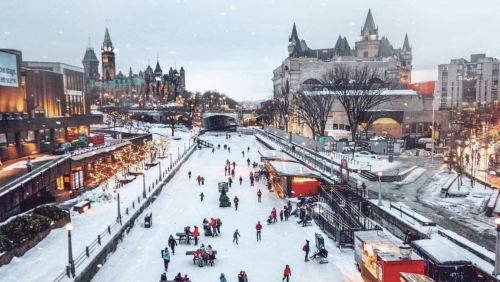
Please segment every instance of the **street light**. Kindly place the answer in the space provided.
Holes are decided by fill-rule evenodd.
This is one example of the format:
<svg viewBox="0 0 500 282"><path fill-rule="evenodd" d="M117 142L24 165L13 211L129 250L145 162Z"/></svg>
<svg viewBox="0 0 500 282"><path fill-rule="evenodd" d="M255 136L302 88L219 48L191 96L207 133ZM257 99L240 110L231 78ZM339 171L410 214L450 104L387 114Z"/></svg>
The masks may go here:
<svg viewBox="0 0 500 282"><path fill-rule="evenodd" d="M161 165L161 161L162 160L158 159L159 169L159 179L161 182L162 178L162 174Z"/></svg>
<svg viewBox="0 0 500 282"><path fill-rule="evenodd" d="M302 147L303 151L303 159L305 162L305 142L302 142L303 149Z"/></svg>
<svg viewBox="0 0 500 282"><path fill-rule="evenodd" d="M117 205L118 213L117 222L120 224L122 224L120 208L120 189L116 189L117 197Z"/></svg>
<svg viewBox="0 0 500 282"><path fill-rule="evenodd" d="M378 206L382 206L381 193L381 178L383 174L382 172L377 172L377 175L379 180L379 184L378 199Z"/></svg>
<svg viewBox="0 0 500 282"><path fill-rule="evenodd" d="M170 152L170 168L172 168L172 152Z"/></svg>
<svg viewBox="0 0 500 282"><path fill-rule="evenodd" d="M140 172L142 173L143 179L143 198L146 198L146 186L145 177L145 173L144 171Z"/></svg>
<svg viewBox="0 0 500 282"><path fill-rule="evenodd" d="M71 275L72 273L73 279L75 276L75 268L73 258L72 249L71 232L73 228L73 226L71 223L67 223L65 227L68 232L68 254L70 269ZM68 275L69 277L69 272Z"/></svg>
<svg viewBox="0 0 500 282"><path fill-rule="evenodd" d="M331 168L330 166L331 172L331 176L333 179L333 155L334 157L333 153L330 154L331 158Z"/></svg>
<svg viewBox="0 0 500 282"><path fill-rule="evenodd" d="M180 146L178 146L178 161L180 158Z"/></svg>
<svg viewBox="0 0 500 282"><path fill-rule="evenodd" d="M492 276L498 276L500 273L500 219L498 216L495 220L497 236L496 237L496 241L495 258L494 269L492 274L494 275Z"/></svg>

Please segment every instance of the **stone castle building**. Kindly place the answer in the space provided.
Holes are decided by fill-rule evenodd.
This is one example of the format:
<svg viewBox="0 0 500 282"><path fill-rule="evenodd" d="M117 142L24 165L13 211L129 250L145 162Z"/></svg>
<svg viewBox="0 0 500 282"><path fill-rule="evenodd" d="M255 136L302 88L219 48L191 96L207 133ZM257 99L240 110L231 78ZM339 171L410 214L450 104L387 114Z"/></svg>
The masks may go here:
<svg viewBox="0 0 500 282"><path fill-rule="evenodd" d="M371 10L369 10L364 25L361 29L359 40L355 43L355 47L351 49L346 37L339 36L335 45L333 48L318 49L311 49L304 40L299 38L295 23L288 41L288 50L289 56L273 72L273 85L275 90L282 89L286 91L297 90L300 85L305 84L318 84L323 73L337 64L346 64L356 66L362 66L366 64L370 64L370 66L378 67L385 78L405 84L411 82L412 58L412 49L409 43L408 36L405 36L402 48L394 48L387 37L379 37L379 29L375 24Z"/></svg>
<svg viewBox="0 0 500 282"><path fill-rule="evenodd" d="M84 67L84 79L86 91L91 94L94 105L113 105L147 107L151 107L171 101L175 101L180 93L185 90L185 69L181 66L180 70L170 68L169 72L164 74L162 70L158 59L154 71L149 64L145 70L135 75L130 67L128 76L120 71L116 72L115 49L111 40L108 28L106 28L103 43L101 49L102 77L99 73L99 61L93 49L90 45L86 50L82 63Z"/></svg>

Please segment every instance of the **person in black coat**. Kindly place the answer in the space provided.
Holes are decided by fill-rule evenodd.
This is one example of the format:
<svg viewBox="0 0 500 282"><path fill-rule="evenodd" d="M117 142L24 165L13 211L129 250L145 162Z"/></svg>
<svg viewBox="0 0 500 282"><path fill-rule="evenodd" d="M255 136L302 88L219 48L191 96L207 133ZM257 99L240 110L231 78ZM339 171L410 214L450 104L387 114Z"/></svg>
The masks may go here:
<svg viewBox="0 0 500 282"><path fill-rule="evenodd" d="M173 256L175 253L175 246L177 246L177 243L175 239L171 234L168 240L168 244L172 251Z"/></svg>
<svg viewBox="0 0 500 282"><path fill-rule="evenodd" d="M161 278L160 281L167 281L167 278L166 273L162 273L164 274L161 274Z"/></svg>

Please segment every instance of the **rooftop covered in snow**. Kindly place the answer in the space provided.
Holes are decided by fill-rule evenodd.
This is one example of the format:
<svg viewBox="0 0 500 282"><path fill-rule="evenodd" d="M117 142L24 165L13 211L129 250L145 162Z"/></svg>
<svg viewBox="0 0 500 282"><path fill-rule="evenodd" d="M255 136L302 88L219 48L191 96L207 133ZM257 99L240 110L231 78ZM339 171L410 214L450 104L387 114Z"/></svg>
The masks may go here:
<svg viewBox="0 0 500 282"><path fill-rule="evenodd" d="M296 162L296 160L294 158L283 152L278 150L260 150L258 151L261 156L262 159L272 161L270 160L275 160L291 162Z"/></svg>
<svg viewBox="0 0 500 282"><path fill-rule="evenodd" d="M273 168L279 176L291 176L308 177L321 178L320 174L314 171L299 163L293 162L288 162L270 161L269 163Z"/></svg>

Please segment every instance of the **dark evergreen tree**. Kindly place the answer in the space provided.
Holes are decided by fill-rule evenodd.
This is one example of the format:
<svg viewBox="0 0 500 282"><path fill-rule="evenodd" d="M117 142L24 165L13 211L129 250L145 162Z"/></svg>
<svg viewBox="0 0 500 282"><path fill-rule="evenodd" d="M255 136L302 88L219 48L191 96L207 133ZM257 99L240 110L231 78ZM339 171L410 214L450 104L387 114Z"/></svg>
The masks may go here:
<svg viewBox="0 0 500 282"><path fill-rule="evenodd" d="M225 188L224 190L223 188L220 196L219 199L220 204L218 205L221 207L231 207L231 202L229 198L226 194Z"/></svg>

